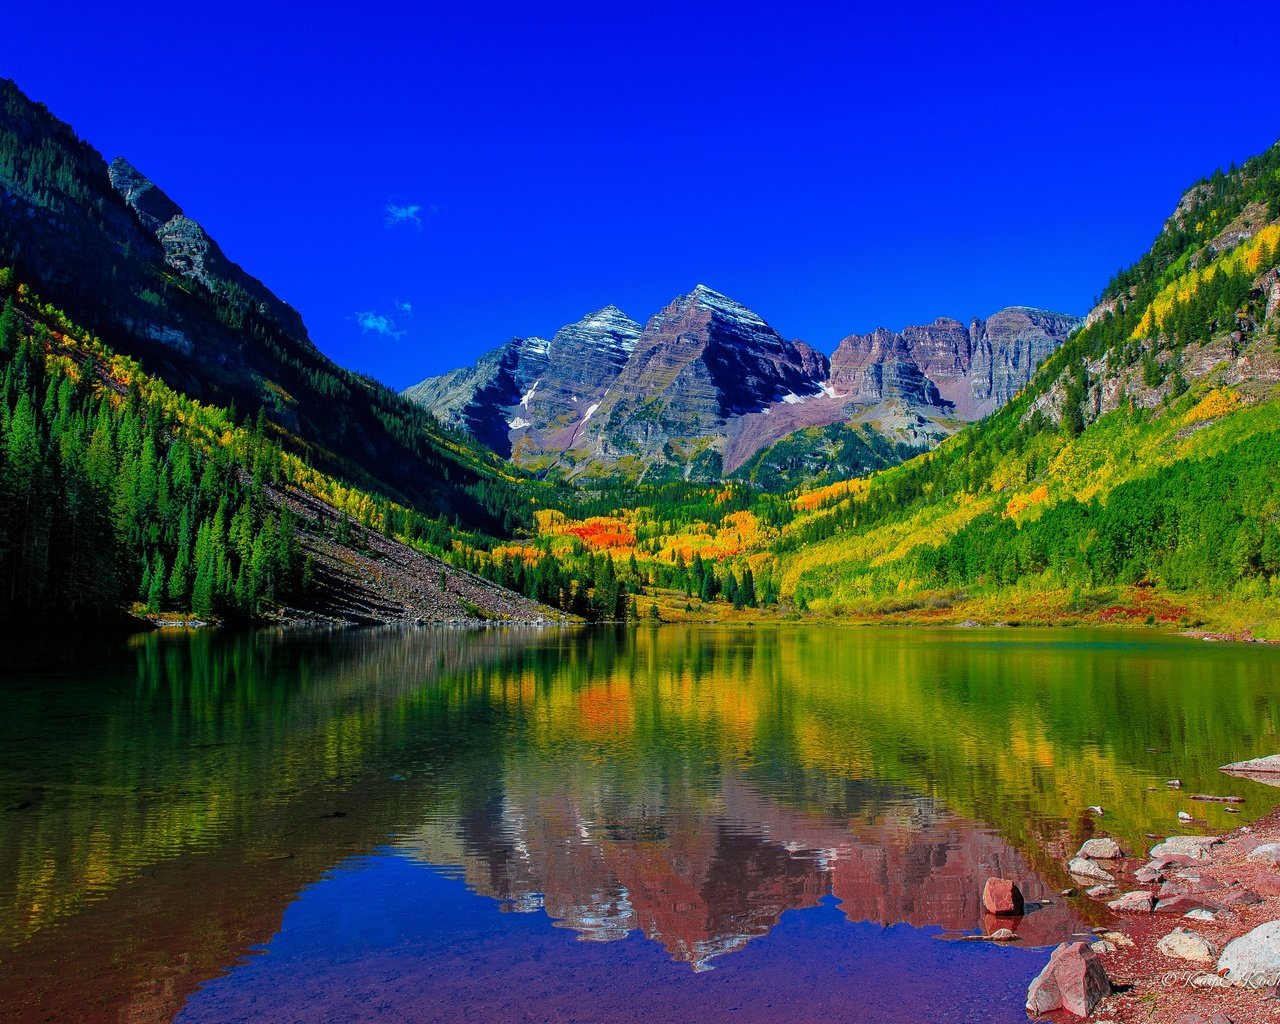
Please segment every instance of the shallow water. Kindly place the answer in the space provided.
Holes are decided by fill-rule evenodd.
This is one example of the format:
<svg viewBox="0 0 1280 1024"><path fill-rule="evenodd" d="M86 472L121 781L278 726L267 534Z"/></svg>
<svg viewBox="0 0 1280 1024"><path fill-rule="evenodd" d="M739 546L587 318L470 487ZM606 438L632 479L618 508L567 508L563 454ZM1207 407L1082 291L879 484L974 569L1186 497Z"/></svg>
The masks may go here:
<svg viewBox="0 0 1280 1024"><path fill-rule="evenodd" d="M1280 651L1132 632L649 627L547 632L430 630L135 637L126 642L31 642L6 649L0 671L0 1002L20 1020L345 1021L702 1021L731 1015L745 1021L1025 1020L1021 999L1048 946L1100 920L1088 900L1059 900L1065 858L1097 828L1138 849L1178 827L1179 809L1205 819L1190 830L1224 831L1272 808L1274 790L1217 773L1219 763L1279 751ZM981 883L998 873L1053 901L1017 922L1018 948L949 941L955 934L1000 926L981 914ZM1194 792L1245 796L1241 813L1187 799Z"/></svg>

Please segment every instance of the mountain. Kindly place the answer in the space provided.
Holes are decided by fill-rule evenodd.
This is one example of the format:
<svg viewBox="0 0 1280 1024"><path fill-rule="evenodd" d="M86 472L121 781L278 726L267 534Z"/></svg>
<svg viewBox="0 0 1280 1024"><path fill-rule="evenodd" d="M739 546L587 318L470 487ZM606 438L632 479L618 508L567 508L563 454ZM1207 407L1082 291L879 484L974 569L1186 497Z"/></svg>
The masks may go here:
<svg viewBox="0 0 1280 1024"><path fill-rule="evenodd" d="M431 514L501 534L527 516L527 501L508 467L462 435L442 428L434 419L387 388L336 365L315 348L297 311L227 257L209 234L139 170L121 158L110 164L43 106L25 97L13 82L0 80L0 266L119 352L138 358L146 369L186 395L214 405L233 406L248 420L262 410L276 439L323 470Z"/></svg>
<svg viewBox="0 0 1280 1024"><path fill-rule="evenodd" d="M404 395L522 467L539 470L555 467L569 475L712 479L735 473L775 486L890 465L952 433L959 424L989 414L1028 381L1034 369L1078 324L1077 318L1014 306L966 326L943 318L927 326L846 337L830 360L802 341L788 341L752 310L701 284L654 315L642 329L612 305L560 330L550 342L537 338L515 339L482 357L475 366L425 380Z"/></svg>
<svg viewBox="0 0 1280 1024"><path fill-rule="evenodd" d="M433 413L440 421L459 427L502 456L511 458L518 448L518 462L532 464L572 446L577 427L590 418L625 365L643 329L614 306L608 306L558 330L550 341L538 337L516 338L482 357L474 366L424 381L404 392L404 396Z"/></svg>

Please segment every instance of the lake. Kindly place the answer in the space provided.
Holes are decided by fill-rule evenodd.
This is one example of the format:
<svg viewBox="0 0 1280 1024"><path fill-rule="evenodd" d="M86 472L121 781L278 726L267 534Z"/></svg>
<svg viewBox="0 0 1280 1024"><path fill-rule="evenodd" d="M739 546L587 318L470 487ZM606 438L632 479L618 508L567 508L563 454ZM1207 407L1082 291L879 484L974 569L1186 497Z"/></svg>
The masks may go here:
<svg viewBox="0 0 1280 1024"><path fill-rule="evenodd" d="M0 996L6 1020L241 1022L450 1021L1025 1021L1023 995L1054 943L1106 920L1088 898L1062 898L1066 860L1089 835L1108 833L1141 852L1154 834L1228 830L1270 810L1280 791L1218 774L1218 764L1280 751L1280 650L1129 631L644 626L546 631L431 629L137 635L123 640L13 640L0 655ZM957 936L1001 926L981 910L982 883L993 874L1013 878L1041 906L1017 922L1018 945L954 941ZM1191 792L1243 796L1240 813L1187 799ZM1179 827L1179 809L1204 820Z"/></svg>

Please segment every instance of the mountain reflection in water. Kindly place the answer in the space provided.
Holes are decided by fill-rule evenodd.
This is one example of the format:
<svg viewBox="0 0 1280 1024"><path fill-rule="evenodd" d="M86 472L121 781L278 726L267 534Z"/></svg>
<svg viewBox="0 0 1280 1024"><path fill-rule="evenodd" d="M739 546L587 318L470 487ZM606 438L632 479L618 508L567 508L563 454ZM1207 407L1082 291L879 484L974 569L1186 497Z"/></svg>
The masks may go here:
<svg viewBox="0 0 1280 1024"><path fill-rule="evenodd" d="M1064 861L1100 824L1082 808L1105 804L1104 829L1135 848L1176 820L1179 796L1162 785L1176 774L1188 789L1247 797L1238 819L1207 805L1208 828L1226 828L1270 808L1253 783L1218 776L1215 765L1273 751L1280 704L1277 652L1134 633L860 630L795 626L770 629L425 630L139 637L128 642L34 643L0 651L0 825L0 999L17 1020L169 1020L194 991L266 944L259 966L280 955L281 921L320 898L343 903L348 866L369 855L421 862L510 911L539 911L599 947L599 968L619 992L638 936L675 968L749 966L791 909L831 924L829 909L866 941L860 923L989 931L978 900L987 876L1015 877L1032 899L1067 886ZM1056 899L1015 925L1026 945L1051 943L1095 919L1091 904Z"/></svg>

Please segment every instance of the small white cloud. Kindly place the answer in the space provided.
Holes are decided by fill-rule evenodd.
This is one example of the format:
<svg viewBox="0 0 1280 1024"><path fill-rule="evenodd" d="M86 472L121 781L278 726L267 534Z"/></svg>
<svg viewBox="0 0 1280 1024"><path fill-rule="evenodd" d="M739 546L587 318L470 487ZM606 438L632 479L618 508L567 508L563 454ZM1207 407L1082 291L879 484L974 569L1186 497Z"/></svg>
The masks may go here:
<svg viewBox="0 0 1280 1024"><path fill-rule="evenodd" d="M354 313L354 319L363 332L379 334L397 340L404 336L405 331L397 328L395 321L391 316L372 310Z"/></svg>
<svg viewBox="0 0 1280 1024"><path fill-rule="evenodd" d="M397 310L407 316L412 316L413 311L411 302L405 301L396 301L395 306Z"/></svg>
<svg viewBox="0 0 1280 1024"><path fill-rule="evenodd" d="M406 204L402 205L388 202L385 207L385 224L389 228L402 224L411 224L420 230L422 226L422 215L423 207L419 204ZM433 206L430 212L434 212Z"/></svg>

